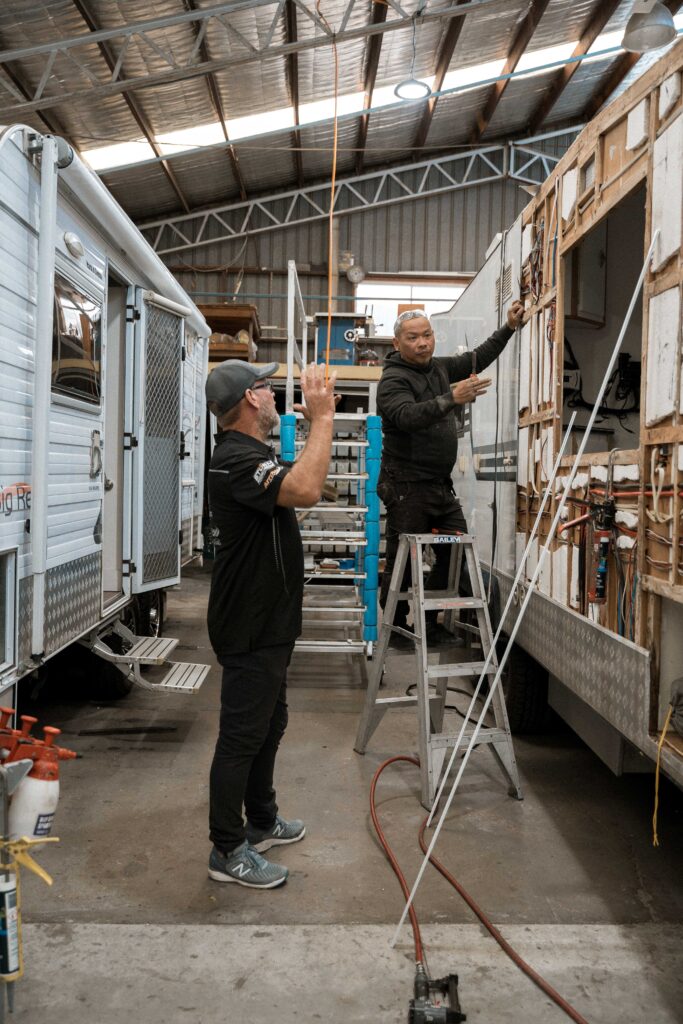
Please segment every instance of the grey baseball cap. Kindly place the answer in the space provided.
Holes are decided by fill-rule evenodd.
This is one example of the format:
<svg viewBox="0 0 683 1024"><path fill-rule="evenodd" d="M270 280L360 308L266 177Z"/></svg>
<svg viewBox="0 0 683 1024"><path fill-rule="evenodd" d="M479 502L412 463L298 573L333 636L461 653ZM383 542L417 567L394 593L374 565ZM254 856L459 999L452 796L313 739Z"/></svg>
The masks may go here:
<svg viewBox="0 0 683 1024"><path fill-rule="evenodd" d="M213 369L207 379L205 390L207 402L215 414L221 414L226 412L236 405L242 398L247 390L253 387L256 382L267 378L279 369L279 363L274 362L263 366L257 366L238 359L231 359L223 362Z"/></svg>

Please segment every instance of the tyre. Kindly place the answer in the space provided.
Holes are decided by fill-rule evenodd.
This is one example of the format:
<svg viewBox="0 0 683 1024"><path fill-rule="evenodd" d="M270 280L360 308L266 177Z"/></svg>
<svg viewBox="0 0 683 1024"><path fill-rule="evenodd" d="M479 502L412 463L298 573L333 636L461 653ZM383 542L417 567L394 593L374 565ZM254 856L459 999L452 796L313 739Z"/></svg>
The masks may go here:
<svg viewBox="0 0 683 1024"><path fill-rule="evenodd" d="M163 636L165 614L166 594L164 590L158 590L139 595L136 599L139 620L137 629L138 635L158 637Z"/></svg>
<svg viewBox="0 0 683 1024"><path fill-rule="evenodd" d="M84 646L76 643L57 655L48 662L50 685L61 692L76 699L103 701L113 701L122 699L129 694L134 682L121 672L115 663L106 661Z"/></svg>
<svg viewBox="0 0 683 1024"><path fill-rule="evenodd" d="M548 672L519 646L515 644L512 648L502 679L503 690L511 730L513 734L529 734L547 731L551 724L551 710L548 704Z"/></svg>

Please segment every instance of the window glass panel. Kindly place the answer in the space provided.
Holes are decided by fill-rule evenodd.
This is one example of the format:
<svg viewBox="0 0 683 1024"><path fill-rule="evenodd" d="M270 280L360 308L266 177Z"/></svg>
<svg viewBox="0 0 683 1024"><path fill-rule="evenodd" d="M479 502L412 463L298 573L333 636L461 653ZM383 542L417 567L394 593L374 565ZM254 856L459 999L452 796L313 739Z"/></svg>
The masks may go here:
<svg viewBox="0 0 683 1024"><path fill-rule="evenodd" d="M83 294L63 277L56 275L53 329L52 378L52 390L95 404L99 404L101 380L101 305Z"/></svg>
<svg viewBox="0 0 683 1024"><path fill-rule="evenodd" d="M356 311L373 313L376 334L387 336L393 334L393 326L399 312L399 306L414 306L424 308L427 316L450 309L464 289L463 285L450 284L436 285L410 280L388 283L369 278L356 287Z"/></svg>

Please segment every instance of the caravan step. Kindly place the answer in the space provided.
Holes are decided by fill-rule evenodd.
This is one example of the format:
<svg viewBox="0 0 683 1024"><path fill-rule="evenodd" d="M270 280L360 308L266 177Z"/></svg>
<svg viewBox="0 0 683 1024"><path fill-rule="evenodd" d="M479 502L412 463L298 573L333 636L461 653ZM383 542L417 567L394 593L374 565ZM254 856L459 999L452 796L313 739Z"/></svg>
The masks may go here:
<svg viewBox="0 0 683 1024"><path fill-rule="evenodd" d="M175 649L179 642L177 638L163 637L140 637L136 636L132 646L125 652L120 654L112 652L107 656L109 661L134 663L147 665L159 665L165 663L169 654Z"/></svg>
<svg viewBox="0 0 683 1024"><path fill-rule="evenodd" d="M186 693L194 693L198 691L210 669L210 665L191 663L174 663L169 663L170 670L159 683L153 685L154 689Z"/></svg>

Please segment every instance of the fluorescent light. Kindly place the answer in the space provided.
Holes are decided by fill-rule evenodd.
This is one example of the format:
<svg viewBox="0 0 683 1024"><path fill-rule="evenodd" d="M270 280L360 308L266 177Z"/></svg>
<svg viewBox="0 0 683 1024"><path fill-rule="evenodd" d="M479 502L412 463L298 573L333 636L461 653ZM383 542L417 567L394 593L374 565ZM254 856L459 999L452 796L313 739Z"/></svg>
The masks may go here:
<svg viewBox="0 0 683 1024"><path fill-rule="evenodd" d="M397 97L395 91L398 83L374 89L371 98L371 105L373 109L379 108L397 103ZM420 80L428 86L430 90L433 88L434 76L429 77L425 77Z"/></svg>
<svg viewBox="0 0 683 1024"><path fill-rule="evenodd" d="M431 87L424 81L413 78L409 78L398 83L394 90L394 95L400 99L409 100L426 99L431 93Z"/></svg>
<svg viewBox="0 0 683 1024"><path fill-rule="evenodd" d="M133 141L116 144L84 151L82 155L89 165L96 171L112 169L121 166L143 162L154 158L156 154L145 138Z"/></svg>

